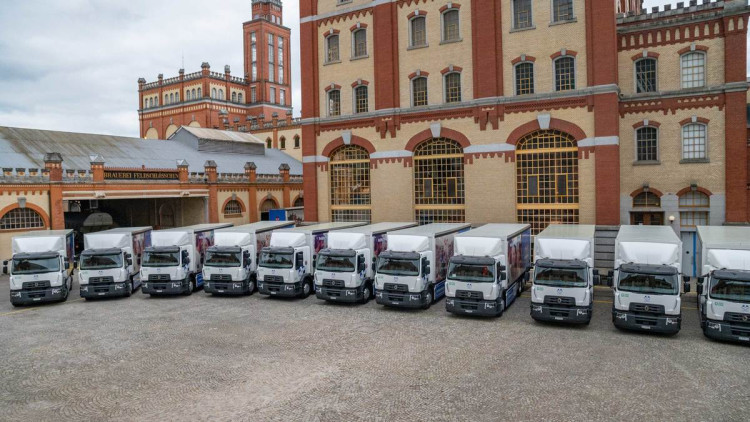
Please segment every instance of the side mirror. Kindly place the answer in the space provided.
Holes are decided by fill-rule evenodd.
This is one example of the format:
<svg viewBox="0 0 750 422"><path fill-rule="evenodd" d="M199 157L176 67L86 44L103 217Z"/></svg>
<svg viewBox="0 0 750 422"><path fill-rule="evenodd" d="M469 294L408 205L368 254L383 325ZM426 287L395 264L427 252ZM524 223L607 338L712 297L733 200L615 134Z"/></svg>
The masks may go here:
<svg viewBox="0 0 750 422"><path fill-rule="evenodd" d="M701 277L697 277L697 283L698 285L702 285L704 283L705 279L705 277L703 276L699 276Z"/></svg>
<svg viewBox="0 0 750 422"><path fill-rule="evenodd" d="M684 289L684 293L689 293L691 289L689 281L684 281L683 285Z"/></svg>
<svg viewBox="0 0 750 422"><path fill-rule="evenodd" d="M373 273L374 272L376 271L376 264L374 261L371 265Z"/></svg>
<svg viewBox="0 0 750 422"><path fill-rule="evenodd" d="M3 262L3 271L2 269L3 274L7 275L8 273L8 262L9 261L5 260Z"/></svg>
<svg viewBox="0 0 750 422"><path fill-rule="evenodd" d="M125 256L126 259L132 259L132 254L128 253L126 253Z"/></svg>
<svg viewBox="0 0 750 422"><path fill-rule="evenodd" d="M696 287L696 291L698 295L702 295L703 293L703 284L698 283Z"/></svg>
<svg viewBox="0 0 750 422"><path fill-rule="evenodd" d="M614 270L609 270L608 272L608 276L610 279L614 277Z"/></svg>
<svg viewBox="0 0 750 422"><path fill-rule="evenodd" d="M598 269L594 268L593 271L593 275L596 277L598 277L600 274Z"/></svg>
<svg viewBox="0 0 750 422"><path fill-rule="evenodd" d="M500 272L505 272L507 268L505 265L499 264L497 266L497 271Z"/></svg>
<svg viewBox="0 0 750 422"><path fill-rule="evenodd" d="M500 272L499 275L499 280L502 281L506 280L507 277L505 272Z"/></svg>
<svg viewBox="0 0 750 422"><path fill-rule="evenodd" d="M424 268L423 274L426 275L428 275L430 273L431 269L430 265L426 265Z"/></svg>
<svg viewBox="0 0 750 422"><path fill-rule="evenodd" d="M132 258L129 258L125 261L127 262L127 266L131 266L133 265L133 261Z"/></svg>
<svg viewBox="0 0 750 422"><path fill-rule="evenodd" d="M682 278L683 282L687 283L688 282L690 281L690 276L687 276L683 275Z"/></svg>

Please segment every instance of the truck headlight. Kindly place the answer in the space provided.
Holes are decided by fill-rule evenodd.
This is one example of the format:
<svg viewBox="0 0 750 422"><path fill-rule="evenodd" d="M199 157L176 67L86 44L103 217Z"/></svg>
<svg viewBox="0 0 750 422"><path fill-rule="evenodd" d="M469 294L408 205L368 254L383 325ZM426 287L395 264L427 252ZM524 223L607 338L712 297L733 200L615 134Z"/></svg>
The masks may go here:
<svg viewBox="0 0 750 422"><path fill-rule="evenodd" d="M707 321L707 327L712 330L716 330L720 332L721 332L721 324L717 323L714 323L709 321L708 323Z"/></svg>

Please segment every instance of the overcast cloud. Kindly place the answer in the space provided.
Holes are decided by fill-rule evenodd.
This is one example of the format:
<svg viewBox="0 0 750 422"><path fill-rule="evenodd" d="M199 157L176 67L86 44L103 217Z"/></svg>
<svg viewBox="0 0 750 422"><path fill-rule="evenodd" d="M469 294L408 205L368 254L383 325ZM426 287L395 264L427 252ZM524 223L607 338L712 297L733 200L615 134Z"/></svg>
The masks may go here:
<svg viewBox="0 0 750 422"><path fill-rule="evenodd" d="M208 61L214 71L222 72L225 64L230 65L235 76L243 76L242 23L251 19L251 0L28 0L20 1L0 0L0 125L27 127L56 130L138 136L138 115L137 79L142 76L149 82L156 80L159 73L163 73L166 78L176 76L183 62L187 73L199 71L202 61ZM284 24L292 29L292 64L293 104L297 116L301 105L299 54L298 1L285 1L284 6ZM646 0L645 7L670 3L664 0Z"/></svg>

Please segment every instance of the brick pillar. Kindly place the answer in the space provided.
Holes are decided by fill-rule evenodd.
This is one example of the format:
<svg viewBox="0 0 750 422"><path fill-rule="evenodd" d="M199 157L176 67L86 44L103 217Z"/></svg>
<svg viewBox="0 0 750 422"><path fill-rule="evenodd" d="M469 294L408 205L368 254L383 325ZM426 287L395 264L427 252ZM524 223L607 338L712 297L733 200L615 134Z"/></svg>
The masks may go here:
<svg viewBox="0 0 750 422"><path fill-rule="evenodd" d="M90 160L90 170L92 175L92 179L94 183L104 183L104 163L105 165L104 159L98 154Z"/></svg>
<svg viewBox="0 0 750 422"><path fill-rule="evenodd" d="M189 183L189 165L187 161L183 159L179 159L181 160L177 160L178 178L180 183Z"/></svg>
<svg viewBox="0 0 750 422"><path fill-rule="evenodd" d="M208 182L209 196L208 200L209 216L209 223L219 223L218 210L218 188L217 184L218 180L217 167L216 163L212 160L208 160L204 165L204 169Z"/></svg>
<svg viewBox="0 0 750 422"><path fill-rule="evenodd" d="M502 49L502 28L498 22L502 22L501 9L501 2L476 0L471 2L472 40L474 98L503 96Z"/></svg>
<svg viewBox="0 0 750 422"><path fill-rule="evenodd" d="M291 205L291 191L289 181L290 183L290 167L287 163L282 163L279 168L280 175L282 176L283 182L283 195L282 200L283 204L283 208L289 208Z"/></svg>
<svg viewBox="0 0 750 422"><path fill-rule="evenodd" d="M318 33L318 28L315 22L304 22L300 25L301 61L302 69L307 69L301 76L302 108L302 119L308 119L320 117L318 97L319 93ZM305 221L311 222L318 221L317 174L315 161L317 138L315 123L310 123L302 126L302 135L303 187L305 197L304 214ZM376 92L375 103L375 109L385 108L389 97L394 101L399 97L397 92L380 94ZM300 18L317 14L317 2L300 2ZM382 6L393 7L391 17L387 18L387 11L381 12L380 5L375 7L374 16L377 12L378 18L374 17L374 28L381 24L381 17L386 20L394 20L396 7L389 4ZM376 36L374 50L376 66L381 63L378 52L382 44L388 45L389 41L379 41ZM381 85L378 76L382 72L376 72L375 85L377 91ZM396 62L389 72L385 68L382 73L392 75L398 64ZM383 32L392 33L392 26L386 26L386 31L374 31L378 33ZM380 104L377 98L385 98L386 104ZM385 83L392 83L389 78ZM394 53L397 58L398 49ZM382 48L395 48L391 46Z"/></svg>
<svg viewBox="0 0 750 422"><path fill-rule="evenodd" d="M65 228L63 205L62 184L63 177L62 166L63 159L60 153L46 153L44 159L45 169L49 171L50 178L49 205L51 225L50 229L57 230L61 230Z"/></svg>
<svg viewBox="0 0 750 422"><path fill-rule="evenodd" d="M254 162L247 162L244 167L246 176L248 179L249 184L248 195L249 222L255 222L260 220L257 199L257 190L256 181L257 183L256 166Z"/></svg>
<svg viewBox="0 0 750 422"><path fill-rule="evenodd" d="M374 74L375 99L375 110L399 107L399 64L397 11L398 7L395 3L388 2L375 6L373 10L373 28L379 28L373 31L373 46L374 67L379 70ZM317 45L318 37L314 35L312 44ZM317 52L315 48L311 53Z"/></svg>

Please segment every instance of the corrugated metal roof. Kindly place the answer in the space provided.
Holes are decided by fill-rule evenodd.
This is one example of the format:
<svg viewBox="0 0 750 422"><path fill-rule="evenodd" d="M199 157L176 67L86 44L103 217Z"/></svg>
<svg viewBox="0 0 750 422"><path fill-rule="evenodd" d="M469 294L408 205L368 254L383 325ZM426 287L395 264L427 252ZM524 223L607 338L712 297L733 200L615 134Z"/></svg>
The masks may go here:
<svg viewBox="0 0 750 422"><path fill-rule="evenodd" d="M185 130L200 139L219 141L226 141L263 144L265 143L253 135L249 133L244 132L224 131L216 129L200 128L185 126L181 126L180 130ZM172 139L176 133L167 138Z"/></svg>
<svg viewBox="0 0 750 422"><path fill-rule="evenodd" d="M44 168L44 154L51 152L59 152L63 159L63 169L88 170L93 156L100 155L104 160L106 167L151 168L176 168L176 160L183 159L188 162L190 171L202 173L204 163L208 160L216 161L220 173L244 173L244 163L250 161L256 164L258 174L278 174L280 164L287 163L290 167L290 175L302 175L302 163L278 149L266 149L264 156L255 155L216 153L201 151L179 142L167 140L147 140L129 137L6 127L0 126L0 167L13 168Z"/></svg>

